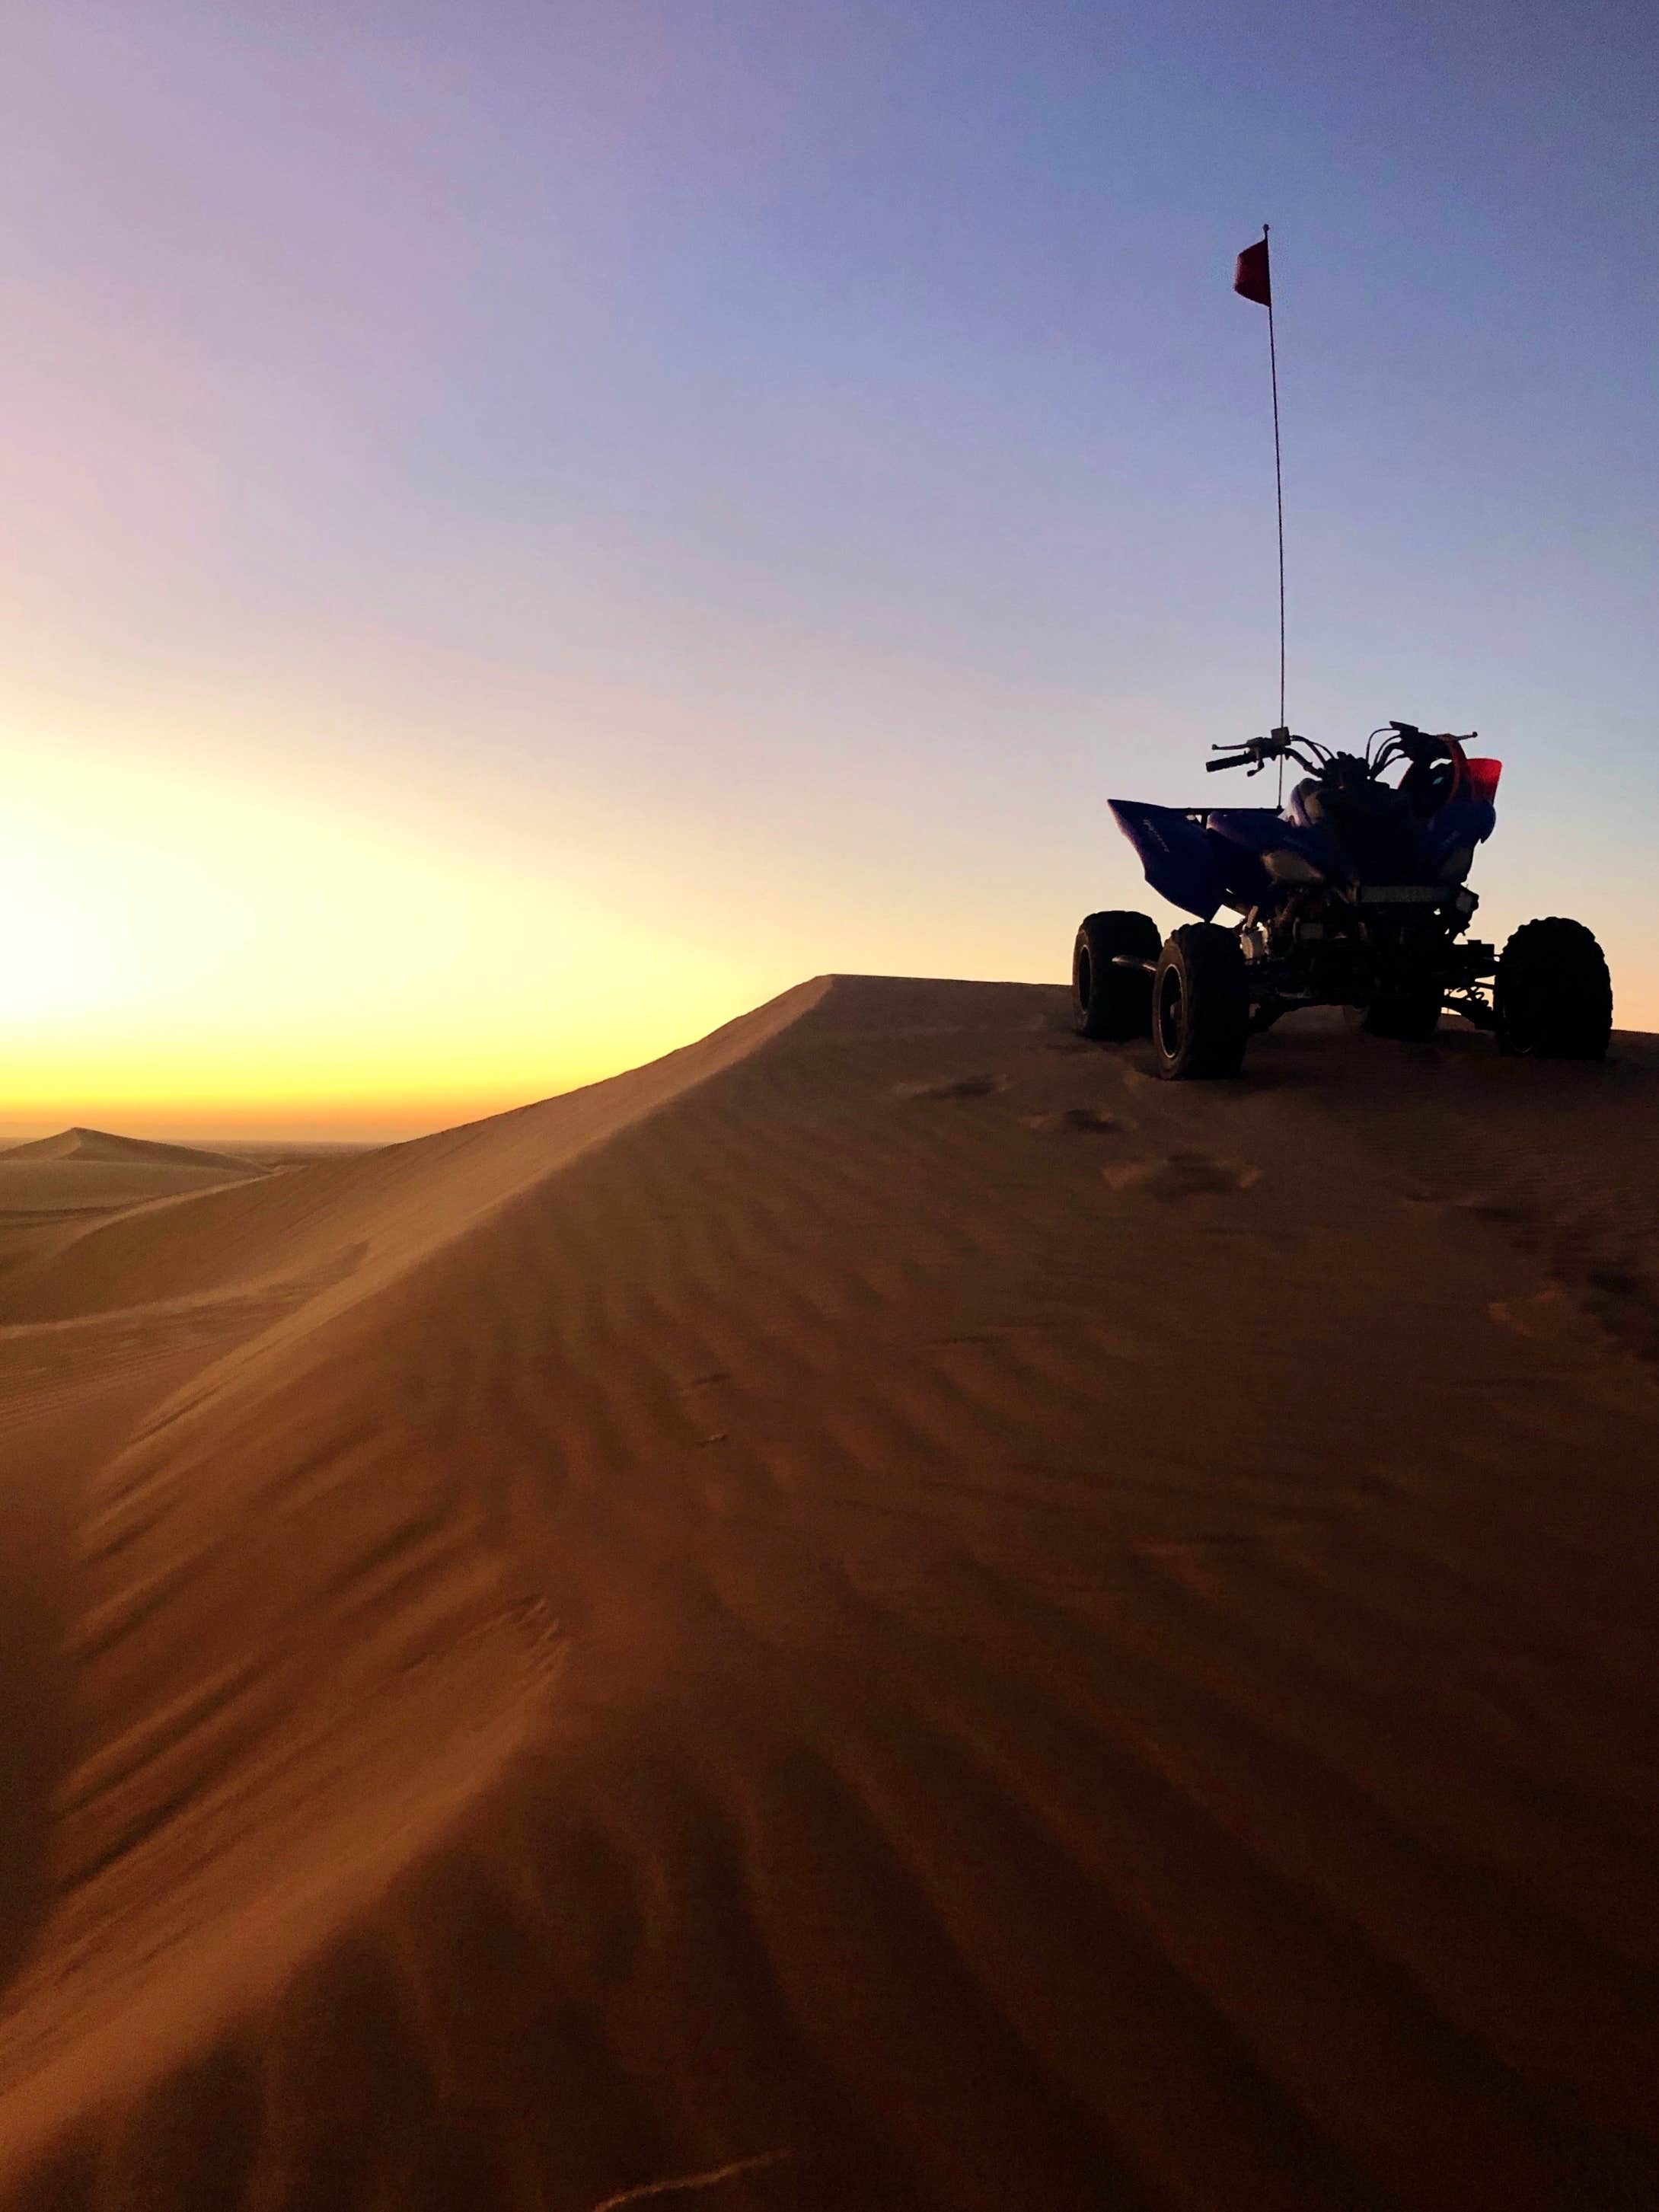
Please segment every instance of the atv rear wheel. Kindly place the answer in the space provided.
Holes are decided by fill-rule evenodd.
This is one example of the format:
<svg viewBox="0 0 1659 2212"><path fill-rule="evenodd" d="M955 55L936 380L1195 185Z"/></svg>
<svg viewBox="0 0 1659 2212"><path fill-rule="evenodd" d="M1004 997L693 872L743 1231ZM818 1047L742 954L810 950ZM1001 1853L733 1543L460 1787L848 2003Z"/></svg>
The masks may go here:
<svg viewBox="0 0 1659 2212"><path fill-rule="evenodd" d="M1157 926L1149 916L1133 911L1110 910L1090 915L1080 925L1074 945L1073 995L1075 1025L1081 1035L1098 1040L1120 1042L1150 1035L1152 1022L1152 969L1159 957L1160 940Z"/></svg>
<svg viewBox="0 0 1659 2212"><path fill-rule="evenodd" d="M1427 1042L1436 1034L1442 1008L1442 994L1437 987L1430 986L1411 994L1376 999L1364 1011L1361 1024L1367 1033L1379 1037L1407 1042Z"/></svg>
<svg viewBox="0 0 1659 2212"><path fill-rule="evenodd" d="M1493 994L1499 1051L1508 1055L1597 1060L1606 1056L1612 1025L1611 982L1606 960L1594 935L1584 926L1566 918L1549 917L1529 921L1512 934L1497 965Z"/></svg>
<svg viewBox="0 0 1659 2212"><path fill-rule="evenodd" d="M1190 924L1176 928L1164 945L1152 983L1152 1038L1158 1074L1166 1079L1206 1079L1236 1075L1242 1065L1249 1029L1249 1010L1246 964L1236 933L1212 924Z"/></svg>

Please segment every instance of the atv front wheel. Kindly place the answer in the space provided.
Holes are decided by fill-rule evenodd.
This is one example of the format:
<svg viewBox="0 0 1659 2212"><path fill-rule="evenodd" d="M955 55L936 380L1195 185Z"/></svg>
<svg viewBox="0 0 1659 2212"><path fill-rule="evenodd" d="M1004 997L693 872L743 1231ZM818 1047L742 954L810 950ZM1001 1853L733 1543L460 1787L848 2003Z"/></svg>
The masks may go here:
<svg viewBox="0 0 1659 2212"><path fill-rule="evenodd" d="M1530 921L1512 934L1497 965L1493 993L1498 1048L1505 1054L1552 1059L1601 1060L1607 1054L1612 1024L1611 982L1606 960L1594 935L1578 922L1558 916Z"/></svg>
<svg viewBox="0 0 1659 2212"><path fill-rule="evenodd" d="M1188 924L1177 928L1164 945L1152 983L1152 1037L1158 1075L1166 1079L1205 1079L1237 1075L1243 1062L1249 1021L1248 981L1243 951L1235 933L1212 924Z"/></svg>
<svg viewBox="0 0 1659 2212"><path fill-rule="evenodd" d="M1083 1036L1097 1040L1120 1042L1148 1036L1152 1024L1152 968L1159 957L1160 941L1157 926L1149 916L1133 911L1110 910L1090 915L1080 925L1074 945L1073 1000L1075 1026Z"/></svg>

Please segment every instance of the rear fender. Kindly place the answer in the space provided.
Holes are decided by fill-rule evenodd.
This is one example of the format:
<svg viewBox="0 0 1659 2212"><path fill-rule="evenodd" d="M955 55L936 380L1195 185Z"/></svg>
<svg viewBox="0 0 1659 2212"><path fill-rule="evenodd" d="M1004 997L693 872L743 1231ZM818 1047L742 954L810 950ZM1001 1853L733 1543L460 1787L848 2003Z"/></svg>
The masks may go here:
<svg viewBox="0 0 1659 2212"><path fill-rule="evenodd" d="M1428 872L1435 876L1458 848L1471 849L1491 836L1495 826L1495 810L1490 803L1473 799L1450 800L1430 817L1422 829L1421 842L1423 855Z"/></svg>

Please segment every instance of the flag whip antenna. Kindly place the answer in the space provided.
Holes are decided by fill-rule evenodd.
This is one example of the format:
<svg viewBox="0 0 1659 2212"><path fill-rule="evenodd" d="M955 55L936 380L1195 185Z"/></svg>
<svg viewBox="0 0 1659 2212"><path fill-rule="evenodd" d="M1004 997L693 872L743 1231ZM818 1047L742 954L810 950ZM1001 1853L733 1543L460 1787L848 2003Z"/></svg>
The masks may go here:
<svg viewBox="0 0 1659 2212"><path fill-rule="evenodd" d="M1278 550L1279 647L1279 722L1273 735L1281 738L1288 735L1285 710L1285 604L1281 448L1273 295L1269 257L1269 225L1264 222L1261 238L1238 255L1232 289L1248 300L1265 307L1267 310L1274 447ZM1280 797L1282 801L1283 758L1279 763Z"/></svg>
<svg viewBox="0 0 1659 2212"><path fill-rule="evenodd" d="M1285 601L1282 478L1279 398L1277 386L1276 350L1271 283L1268 283L1267 301L1270 354L1270 371L1274 441L1278 550L1279 634L1279 726L1285 727ZM1269 226L1264 222L1262 231L1265 263Z"/></svg>

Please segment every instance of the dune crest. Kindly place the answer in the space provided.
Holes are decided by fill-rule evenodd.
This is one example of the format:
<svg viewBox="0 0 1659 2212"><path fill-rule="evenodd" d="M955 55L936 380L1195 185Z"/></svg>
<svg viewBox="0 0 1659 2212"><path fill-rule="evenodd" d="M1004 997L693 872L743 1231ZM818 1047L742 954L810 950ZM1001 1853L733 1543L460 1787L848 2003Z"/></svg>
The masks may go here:
<svg viewBox="0 0 1659 2212"><path fill-rule="evenodd" d="M1659 1619L1652 1583L1659 1181L1646 1140L1659 1075L1630 1054L1605 1069L1505 1066L1459 1036L1431 1051L1289 1028L1262 1044L1253 1083L1176 1089L1147 1082L1139 1054L1080 1046L1048 988L844 978L804 987L684 1052L604 1085L406 1146L248 1180L69 1231L0 1276L0 1446L6 1456L0 1842L0 2203L28 2207L596 2207L643 2200L755 2207L1613 2205L1658 2185L1655 1778L1645 1762Z"/></svg>

